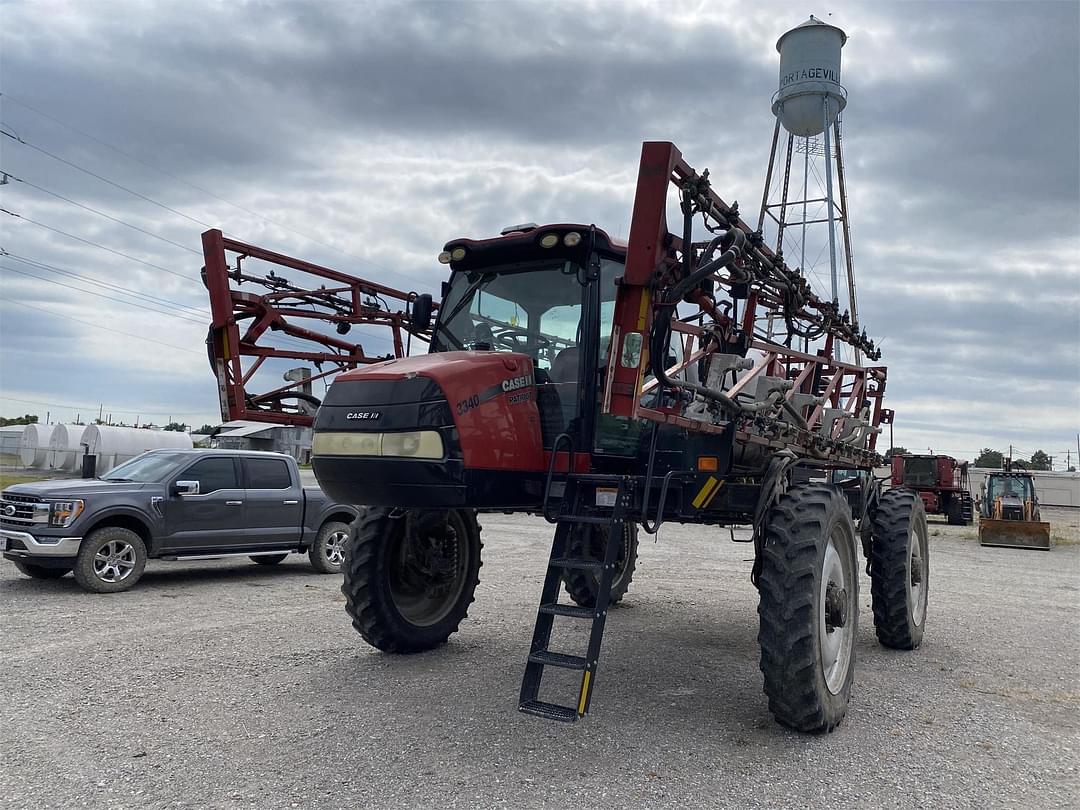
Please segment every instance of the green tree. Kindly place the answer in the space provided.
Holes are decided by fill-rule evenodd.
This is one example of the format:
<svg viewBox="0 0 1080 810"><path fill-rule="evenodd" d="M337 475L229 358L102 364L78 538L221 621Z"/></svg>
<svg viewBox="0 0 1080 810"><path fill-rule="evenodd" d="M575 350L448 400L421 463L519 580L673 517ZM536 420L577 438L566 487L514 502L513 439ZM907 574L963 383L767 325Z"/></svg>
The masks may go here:
<svg viewBox="0 0 1080 810"><path fill-rule="evenodd" d="M194 433L203 434L214 434L219 428L212 426L208 424L205 424L197 430L193 431Z"/></svg>
<svg viewBox="0 0 1080 810"><path fill-rule="evenodd" d="M166 431L182 432L186 432L188 427L185 423L171 422L163 428Z"/></svg>
<svg viewBox="0 0 1080 810"><path fill-rule="evenodd" d="M1037 450L1032 455L1029 464L1029 468L1033 470L1051 470L1050 457L1043 450Z"/></svg>
<svg viewBox="0 0 1080 810"><path fill-rule="evenodd" d="M909 454L910 451L907 448L900 446L889 448L885 455L887 459L895 455L904 455Z"/></svg>
<svg viewBox="0 0 1080 810"><path fill-rule="evenodd" d="M973 463L973 467L1000 469L1003 461L1003 453L989 448L983 448L979 455Z"/></svg>
<svg viewBox="0 0 1080 810"><path fill-rule="evenodd" d="M39 422L39 417L37 415L25 414L23 416L11 418L0 417L0 426L9 426L35 424Z"/></svg>

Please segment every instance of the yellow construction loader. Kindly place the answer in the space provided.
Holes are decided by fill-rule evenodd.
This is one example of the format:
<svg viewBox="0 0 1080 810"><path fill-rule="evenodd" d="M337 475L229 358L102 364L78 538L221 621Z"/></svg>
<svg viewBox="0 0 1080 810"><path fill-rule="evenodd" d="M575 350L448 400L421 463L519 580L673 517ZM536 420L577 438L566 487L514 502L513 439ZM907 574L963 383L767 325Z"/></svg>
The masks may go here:
<svg viewBox="0 0 1080 810"><path fill-rule="evenodd" d="M979 527L979 540L981 545L1023 548L1050 549L1050 523L1041 521L1040 510L1033 477L1029 472L1003 470L989 473L983 483Z"/></svg>

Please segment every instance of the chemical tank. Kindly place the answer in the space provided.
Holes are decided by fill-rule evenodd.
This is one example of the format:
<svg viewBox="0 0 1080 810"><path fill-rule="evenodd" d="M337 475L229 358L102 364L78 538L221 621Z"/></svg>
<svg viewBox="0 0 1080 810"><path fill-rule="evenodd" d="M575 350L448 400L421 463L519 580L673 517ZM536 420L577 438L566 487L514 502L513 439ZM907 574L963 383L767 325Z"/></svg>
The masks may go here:
<svg viewBox="0 0 1080 810"><path fill-rule="evenodd" d="M48 458L51 438L54 432L55 425L30 424L25 426L19 444L19 455L21 464L25 467L43 468L48 466Z"/></svg>
<svg viewBox="0 0 1080 810"><path fill-rule="evenodd" d="M181 432L95 425L88 428L83 440L88 446L88 453L97 455L96 473L100 474L149 450L166 448L191 449L193 444L189 434Z"/></svg>
<svg viewBox="0 0 1080 810"><path fill-rule="evenodd" d="M801 137L811 137L822 133L826 125L831 125L846 105L846 92L840 83L841 50L847 38L842 29L811 17L808 21L790 30L779 38L776 47L780 54L779 88L773 99L772 110L789 133ZM829 115L826 123L824 103L827 98L829 105Z"/></svg>
<svg viewBox="0 0 1080 810"><path fill-rule="evenodd" d="M59 424L54 427L49 443L48 466L54 469L73 471L79 468L83 452L81 444L84 440L85 426L72 424L67 425Z"/></svg>

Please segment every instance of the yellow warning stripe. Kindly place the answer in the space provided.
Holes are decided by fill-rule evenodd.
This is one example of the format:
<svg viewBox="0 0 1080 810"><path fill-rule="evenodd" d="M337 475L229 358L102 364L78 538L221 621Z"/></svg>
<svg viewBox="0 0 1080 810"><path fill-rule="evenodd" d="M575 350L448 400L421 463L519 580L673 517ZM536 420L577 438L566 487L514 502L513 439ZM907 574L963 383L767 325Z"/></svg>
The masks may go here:
<svg viewBox="0 0 1080 810"><path fill-rule="evenodd" d="M578 715L583 717L585 713L591 676L591 671L586 670L584 674L580 696L578 710Z"/></svg>
<svg viewBox="0 0 1080 810"><path fill-rule="evenodd" d="M710 495L708 495L702 507L706 509L709 507L724 484L724 481L720 481L717 487L714 488Z"/></svg>
<svg viewBox="0 0 1080 810"><path fill-rule="evenodd" d="M637 327L638 331L644 331L646 324L647 317L650 301L650 294L647 289L642 291L641 296Z"/></svg>
<svg viewBox="0 0 1080 810"><path fill-rule="evenodd" d="M718 486L719 480L711 475L693 500L692 505L697 509L701 509L706 500Z"/></svg>

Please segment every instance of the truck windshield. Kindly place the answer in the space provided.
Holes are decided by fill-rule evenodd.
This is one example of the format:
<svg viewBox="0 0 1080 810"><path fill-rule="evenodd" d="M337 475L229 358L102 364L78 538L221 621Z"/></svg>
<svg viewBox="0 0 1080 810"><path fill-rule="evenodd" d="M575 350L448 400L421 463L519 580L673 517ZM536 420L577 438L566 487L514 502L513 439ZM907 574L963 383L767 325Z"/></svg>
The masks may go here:
<svg viewBox="0 0 1080 810"><path fill-rule="evenodd" d="M936 459L932 457L909 457L904 460L904 483L911 486L933 486L937 485L936 474Z"/></svg>
<svg viewBox="0 0 1080 810"><path fill-rule="evenodd" d="M162 481L176 468L183 458L181 454L169 453L146 453L116 467L100 478L105 481L145 483L152 483Z"/></svg>

